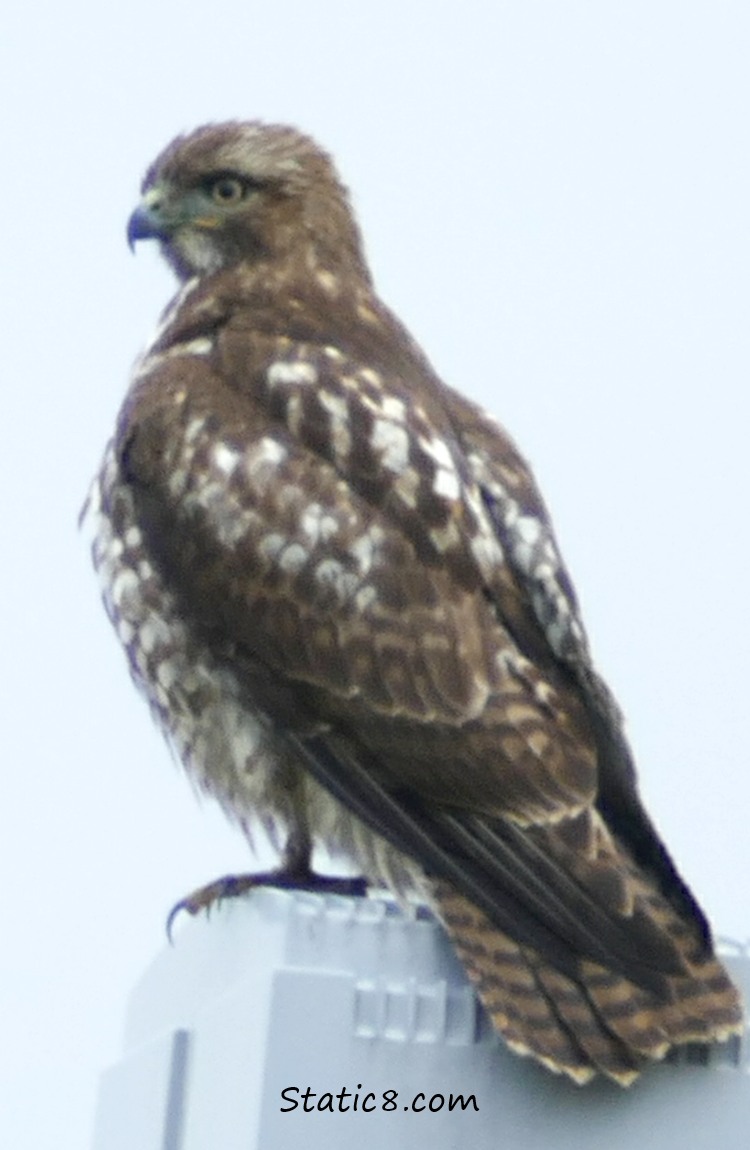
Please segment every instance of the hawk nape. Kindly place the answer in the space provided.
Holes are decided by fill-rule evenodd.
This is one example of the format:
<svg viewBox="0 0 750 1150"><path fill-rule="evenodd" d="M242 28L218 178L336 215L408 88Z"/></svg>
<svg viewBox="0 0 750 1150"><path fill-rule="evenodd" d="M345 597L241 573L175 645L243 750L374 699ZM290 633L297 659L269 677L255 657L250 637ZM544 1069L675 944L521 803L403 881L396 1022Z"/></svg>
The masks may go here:
<svg viewBox="0 0 750 1150"><path fill-rule="evenodd" d="M444 925L495 1024L511 1047L582 1083L599 1071L625 1084L675 1044L723 1040L741 1029L740 999L713 950L708 925L641 805L619 711L593 668L573 591L530 470L498 423L437 379L423 353L375 294L348 198L327 155L296 129L253 122L209 125L173 142L149 168L128 239L155 238L183 285L137 368L88 505L106 605L128 656L132 673L194 782L214 797L249 836L256 820L273 830L291 868L306 874L315 841L353 860L369 882L429 902Z"/></svg>

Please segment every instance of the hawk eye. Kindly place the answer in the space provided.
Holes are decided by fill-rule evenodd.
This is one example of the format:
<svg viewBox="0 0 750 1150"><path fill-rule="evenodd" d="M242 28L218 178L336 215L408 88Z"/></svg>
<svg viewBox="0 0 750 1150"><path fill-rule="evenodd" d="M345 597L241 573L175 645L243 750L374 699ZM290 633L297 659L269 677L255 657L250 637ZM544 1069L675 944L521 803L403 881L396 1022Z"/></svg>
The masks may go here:
<svg viewBox="0 0 750 1150"><path fill-rule="evenodd" d="M213 182L210 187L210 193L214 202L223 205L231 205L240 202L246 194L246 186L239 178L231 176L222 176Z"/></svg>

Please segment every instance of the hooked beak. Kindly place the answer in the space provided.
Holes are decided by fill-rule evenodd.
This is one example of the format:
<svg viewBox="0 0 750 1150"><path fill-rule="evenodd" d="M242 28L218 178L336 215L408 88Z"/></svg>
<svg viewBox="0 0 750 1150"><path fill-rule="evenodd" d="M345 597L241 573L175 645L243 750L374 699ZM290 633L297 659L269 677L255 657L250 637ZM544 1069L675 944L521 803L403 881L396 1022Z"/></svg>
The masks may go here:
<svg viewBox="0 0 750 1150"><path fill-rule="evenodd" d="M142 203L133 212L128 221L126 234L129 247L133 250L137 241L145 239L167 240L172 229L166 222L157 207Z"/></svg>

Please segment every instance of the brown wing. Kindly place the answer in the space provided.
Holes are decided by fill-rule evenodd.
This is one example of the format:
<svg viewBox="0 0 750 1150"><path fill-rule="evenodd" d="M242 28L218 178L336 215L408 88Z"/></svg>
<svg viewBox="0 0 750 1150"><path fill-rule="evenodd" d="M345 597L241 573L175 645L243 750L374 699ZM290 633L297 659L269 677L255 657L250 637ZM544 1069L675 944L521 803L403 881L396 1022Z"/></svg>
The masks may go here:
<svg viewBox="0 0 750 1150"><path fill-rule="evenodd" d="M617 829L618 839L626 845L638 863L654 875L660 889L676 910L694 920L706 944L710 945L710 931L704 915L690 891L678 873L638 796L636 773L617 704L592 665L573 587L552 532L549 516L529 470L507 433L489 416L453 391L447 397L453 419L460 430L462 444L502 545L516 575L518 587L526 594L527 612L534 615L544 633L548 645L572 673L589 716L596 746L598 771L596 806L607 824Z"/></svg>

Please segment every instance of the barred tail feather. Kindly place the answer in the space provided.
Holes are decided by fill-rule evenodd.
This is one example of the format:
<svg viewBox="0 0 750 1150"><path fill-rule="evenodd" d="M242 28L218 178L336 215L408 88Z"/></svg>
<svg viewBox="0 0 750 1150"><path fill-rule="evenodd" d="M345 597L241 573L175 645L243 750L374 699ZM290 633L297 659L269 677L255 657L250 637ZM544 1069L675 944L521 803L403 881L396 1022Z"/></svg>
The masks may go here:
<svg viewBox="0 0 750 1150"><path fill-rule="evenodd" d="M693 934L685 928L694 946L685 953L687 976L664 978L664 998L595 963L582 959L578 981L560 972L532 948L518 944L494 926L486 915L450 885L439 880L435 889L437 909L459 956L495 1026L516 1053L531 1056L553 1071L564 1073L581 1085L600 1073L626 1087L633 1082L648 1061L661 1060L673 1045L725 1040L741 1031L742 1012L738 993L718 958L697 954ZM673 926L684 926L672 911Z"/></svg>

